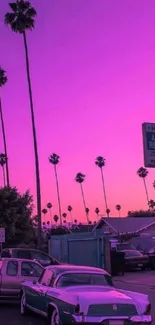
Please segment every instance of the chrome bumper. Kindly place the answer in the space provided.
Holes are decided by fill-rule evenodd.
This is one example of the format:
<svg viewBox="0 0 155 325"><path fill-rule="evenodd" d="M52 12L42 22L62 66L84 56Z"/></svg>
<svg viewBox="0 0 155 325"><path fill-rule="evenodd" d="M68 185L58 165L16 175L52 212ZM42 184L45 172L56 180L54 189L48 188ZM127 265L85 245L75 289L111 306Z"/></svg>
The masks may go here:
<svg viewBox="0 0 155 325"><path fill-rule="evenodd" d="M130 317L125 317L127 316L121 317L101 317L85 316L81 314L82 315L72 315L73 319L73 322L77 323L90 324L101 323L104 325L104 323L110 325L124 325L127 321L127 323L132 325L137 324L150 324L152 323L152 319L151 315L138 315Z"/></svg>

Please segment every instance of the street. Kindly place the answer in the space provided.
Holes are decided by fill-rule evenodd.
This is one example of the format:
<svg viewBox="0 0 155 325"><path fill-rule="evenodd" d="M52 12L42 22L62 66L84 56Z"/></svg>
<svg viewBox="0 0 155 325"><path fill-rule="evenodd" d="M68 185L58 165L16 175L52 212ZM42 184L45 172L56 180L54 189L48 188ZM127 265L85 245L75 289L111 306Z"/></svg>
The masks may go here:
<svg viewBox="0 0 155 325"><path fill-rule="evenodd" d="M155 308L153 308L155 303L155 271L148 271L146 272L140 272L128 273L124 275L126 276L118 276L114 277L114 281L115 285L117 288L126 289L131 291L135 291L147 294L149 295L150 301L152 305L152 311L153 321L152 325L155 325ZM5 305L7 304L1 304L0 307L0 324L3 325L45 325L45 320L40 317L37 316L32 314L32 315L25 317L20 316L20 309L19 305L15 304Z"/></svg>

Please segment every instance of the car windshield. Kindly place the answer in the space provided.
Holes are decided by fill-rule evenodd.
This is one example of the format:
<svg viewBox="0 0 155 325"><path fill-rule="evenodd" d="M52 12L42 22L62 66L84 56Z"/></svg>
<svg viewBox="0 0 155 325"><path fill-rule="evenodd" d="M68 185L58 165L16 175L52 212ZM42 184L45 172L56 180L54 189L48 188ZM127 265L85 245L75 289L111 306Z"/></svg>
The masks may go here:
<svg viewBox="0 0 155 325"><path fill-rule="evenodd" d="M111 276L105 274L89 273L67 273L60 276L60 277L57 282L56 286L59 287L75 286L88 285L100 285L98 286L106 285L113 286L113 284Z"/></svg>
<svg viewBox="0 0 155 325"><path fill-rule="evenodd" d="M136 251L132 250L134 251L126 251L125 254L126 257L141 257L142 255L140 252L135 250Z"/></svg>

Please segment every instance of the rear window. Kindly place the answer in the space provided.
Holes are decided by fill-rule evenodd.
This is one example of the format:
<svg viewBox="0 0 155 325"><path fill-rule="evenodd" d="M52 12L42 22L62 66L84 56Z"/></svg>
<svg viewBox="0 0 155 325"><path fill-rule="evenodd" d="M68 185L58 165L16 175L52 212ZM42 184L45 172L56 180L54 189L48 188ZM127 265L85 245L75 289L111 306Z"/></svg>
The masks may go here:
<svg viewBox="0 0 155 325"><path fill-rule="evenodd" d="M67 273L61 276L60 277L56 285L58 287L74 286L83 285L95 285L104 286L106 285L113 286L113 284L111 276L105 274L89 273Z"/></svg>

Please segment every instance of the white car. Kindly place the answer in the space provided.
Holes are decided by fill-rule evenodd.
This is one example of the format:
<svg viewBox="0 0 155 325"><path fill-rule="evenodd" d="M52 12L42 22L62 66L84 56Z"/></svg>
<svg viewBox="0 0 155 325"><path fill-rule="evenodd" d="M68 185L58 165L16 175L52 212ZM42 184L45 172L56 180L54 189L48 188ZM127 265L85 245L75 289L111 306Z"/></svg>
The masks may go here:
<svg viewBox="0 0 155 325"><path fill-rule="evenodd" d="M30 310L47 318L50 325L93 324L99 323L103 325L122 325L145 324L151 324L152 320L151 313L151 306L147 295L129 291L117 289L113 286L112 278L107 272L101 269L91 267L70 265L58 265L54 266L49 266L45 268L38 282L25 282L22 284L21 295L21 314L24 315Z"/></svg>

